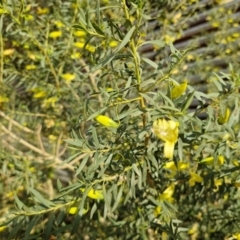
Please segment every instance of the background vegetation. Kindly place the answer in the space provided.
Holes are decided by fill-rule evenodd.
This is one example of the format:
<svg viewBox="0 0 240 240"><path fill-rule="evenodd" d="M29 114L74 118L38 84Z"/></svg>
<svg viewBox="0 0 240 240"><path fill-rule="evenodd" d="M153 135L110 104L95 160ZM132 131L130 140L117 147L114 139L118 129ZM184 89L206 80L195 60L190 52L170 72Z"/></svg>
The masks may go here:
<svg viewBox="0 0 240 240"><path fill-rule="evenodd" d="M0 231L1 239L236 239L240 239L239 215L239 86L240 82L239 63L239 13L240 1L189 1L99 0L95 1L81 0L66 1L56 0L51 1L3 0L0 4L0 148L1 179L0 184ZM154 134L153 123L158 119L166 119L179 123L179 131L172 158L164 158L164 142ZM184 82L188 83L187 90L176 87ZM174 95L174 88L179 94Z"/></svg>

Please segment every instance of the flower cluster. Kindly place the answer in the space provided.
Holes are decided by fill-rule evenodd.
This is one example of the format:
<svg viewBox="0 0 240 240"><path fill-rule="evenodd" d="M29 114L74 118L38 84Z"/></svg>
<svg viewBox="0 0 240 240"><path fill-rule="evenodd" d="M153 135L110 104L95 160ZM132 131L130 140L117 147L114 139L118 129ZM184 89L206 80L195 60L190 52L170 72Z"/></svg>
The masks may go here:
<svg viewBox="0 0 240 240"><path fill-rule="evenodd" d="M152 130L153 132L157 137L165 142L164 147L164 157L168 158L172 158L173 157L174 147L176 142L178 138L178 129L179 123L175 121L172 120L158 119L155 121L154 121Z"/></svg>

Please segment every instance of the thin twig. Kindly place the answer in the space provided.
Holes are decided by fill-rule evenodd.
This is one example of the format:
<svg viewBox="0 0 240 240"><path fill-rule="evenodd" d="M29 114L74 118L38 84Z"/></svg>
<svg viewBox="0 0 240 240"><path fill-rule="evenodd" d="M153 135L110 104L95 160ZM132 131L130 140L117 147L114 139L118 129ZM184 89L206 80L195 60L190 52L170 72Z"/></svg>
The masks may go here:
<svg viewBox="0 0 240 240"><path fill-rule="evenodd" d="M0 123L1 128L5 133L9 134L12 138L16 140L20 143L27 147L35 152L36 152L42 155L50 157L49 156L49 154L45 153L44 152L40 150L36 147L34 145L30 144L21 138L14 134L6 128L1 124Z"/></svg>
<svg viewBox="0 0 240 240"><path fill-rule="evenodd" d="M41 137L41 133L42 125L39 125L37 131L36 132L37 138L39 145L40 149L45 153L46 153L46 151L43 145Z"/></svg>
<svg viewBox="0 0 240 240"><path fill-rule="evenodd" d="M16 135L14 134L6 128L1 124L0 123L1 130L5 132L5 133L10 135L12 138L16 140L23 145L37 153L43 156L47 159L54 159L54 164L62 164L62 160L52 155L45 152L44 152L33 145L22 139ZM65 168L67 168L72 171L74 170L74 167L69 164L64 164L60 167Z"/></svg>
<svg viewBox="0 0 240 240"><path fill-rule="evenodd" d="M63 133L62 131L58 137L56 146L55 155L57 157L59 157L59 153L61 140L63 135Z"/></svg>
<svg viewBox="0 0 240 240"><path fill-rule="evenodd" d="M94 73L90 73L89 67L87 65L83 59L80 59L80 63L81 63L85 71L89 74L89 78L94 91L97 92L99 92L99 90L96 83L95 78L101 71L99 70ZM98 94L98 99L100 103L101 108L103 105L103 100L100 94Z"/></svg>
<svg viewBox="0 0 240 240"><path fill-rule="evenodd" d="M32 131L32 130L28 128L23 126L14 120L12 119L4 113L5 112L0 111L0 116L12 123L13 125L17 126L17 127L25 132L30 133L34 133L34 131Z"/></svg>
<svg viewBox="0 0 240 240"><path fill-rule="evenodd" d="M0 83L4 82L3 81L3 71L4 67L3 54L3 38L1 33L0 36ZM3 17L3 16L4 15L0 16Z"/></svg>

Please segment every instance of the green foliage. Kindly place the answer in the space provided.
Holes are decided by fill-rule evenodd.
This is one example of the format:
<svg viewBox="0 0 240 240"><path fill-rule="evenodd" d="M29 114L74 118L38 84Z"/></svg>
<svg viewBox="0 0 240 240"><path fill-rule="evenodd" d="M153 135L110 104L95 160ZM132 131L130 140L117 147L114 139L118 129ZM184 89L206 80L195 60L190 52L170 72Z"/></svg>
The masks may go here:
<svg viewBox="0 0 240 240"><path fill-rule="evenodd" d="M239 238L239 191L239 95L240 73L232 62L227 73L215 69L216 73L209 72L203 62L210 57L195 51L194 42L183 50L179 50L172 43L184 28L194 11L192 7L194 1L185 2L171 1L115 0L109 1L58 1L48 1L43 5L38 1L4 1L0 4L1 47L0 105L1 129L1 200L2 208L0 220L2 239L203 239ZM209 91L203 93L191 80L195 73L209 78ZM222 7L216 3L216 9L208 14L209 23L214 24L214 17L223 14ZM181 93L174 97L170 96L183 81L188 82ZM148 27L152 21L158 21L161 27L157 34ZM142 52L145 47L151 47L157 58L151 58ZM167 159L163 148L170 142L173 148ZM193 111L188 110L194 99L198 99L198 105ZM202 120L198 117L200 113L207 113L207 118ZM155 6L161 6L160 12L152 13ZM237 47L233 40L227 47ZM173 132L174 140L165 137ZM222 39L224 45L224 33Z"/></svg>

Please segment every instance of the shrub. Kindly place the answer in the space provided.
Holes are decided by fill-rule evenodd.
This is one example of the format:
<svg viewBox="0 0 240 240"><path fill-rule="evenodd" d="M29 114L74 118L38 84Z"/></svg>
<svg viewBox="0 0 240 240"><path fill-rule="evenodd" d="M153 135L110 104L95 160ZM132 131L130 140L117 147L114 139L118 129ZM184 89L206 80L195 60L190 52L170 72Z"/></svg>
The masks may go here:
<svg viewBox="0 0 240 240"><path fill-rule="evenodd" d="M183 50L176 49L168 35L174 34L169 23L175 24L184 12L185 21L192 12L188 9L188 15L184 10L189 4L183 4L174 19L166 14L178 8L174 1L164 1L159 15L152 17L152 9L159 1L121 1L53 1L44 7L37 1L33 4L26 1L14 3L4 2L0 8L2 28L1 42L2 70L1 76L2 92L0 105L2 144L1 158L2 192L3 211L1 221L6 227L1 228L3 237L28 239L124 239L209 239L238 238L239 230L236 223L239 217L238 203L239 137L239 74L232 63L228 72L211 73L209 92L199 91L188 78L188 74L201 73L201 65L197 60L193 68L186 71L186 62L193 54L194 47ZM154 38L153 34L147 39L147 29L153 18L158 19L162 25L162 37ZM149 47L168 57L154 60L142 54L144 47ZM198 100L198 105L193 111L188 110L194 100ZM199 119L199 113L207 113L206 119Z"/></svg>

